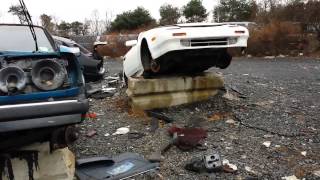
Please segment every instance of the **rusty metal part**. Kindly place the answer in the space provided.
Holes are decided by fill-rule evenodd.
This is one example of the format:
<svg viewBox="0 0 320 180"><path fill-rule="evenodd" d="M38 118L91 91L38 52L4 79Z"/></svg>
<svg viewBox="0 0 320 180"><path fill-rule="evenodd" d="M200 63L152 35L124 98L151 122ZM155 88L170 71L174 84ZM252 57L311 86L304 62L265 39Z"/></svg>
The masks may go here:
<svg viewBox="0 0 320 180"><path fill-rule="evenodd" d="M51 138L50 144L51 150L62 148L66 147L71 144L78 139L79 135L79 133L77 129L73 126L66 126L68 127L63 127L56 130L52 133Z"/></svg>
<svg viewBox="0 0 320 180"><path fill-rule="evenodd" d="M10 66L11 67L6 67L0 70L0 91L1 91L5 93L13 93L17 92L21 90L25 87L26 83L26 77L23 70L22 69L18 67Z"/></svg>

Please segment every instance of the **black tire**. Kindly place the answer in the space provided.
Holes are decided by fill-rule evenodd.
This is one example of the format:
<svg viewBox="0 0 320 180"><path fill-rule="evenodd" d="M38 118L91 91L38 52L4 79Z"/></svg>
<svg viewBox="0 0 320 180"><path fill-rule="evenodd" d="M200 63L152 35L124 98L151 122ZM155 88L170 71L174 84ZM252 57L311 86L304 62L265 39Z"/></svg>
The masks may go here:
<svg viewBox="0 0 320 180"><path fill-rule="evenodd" d="M221 69L225 69L230 65L232 60L232 56L227 52L226 52L224 53L223 53L221 58L219 60L216 66Z"/></svg>

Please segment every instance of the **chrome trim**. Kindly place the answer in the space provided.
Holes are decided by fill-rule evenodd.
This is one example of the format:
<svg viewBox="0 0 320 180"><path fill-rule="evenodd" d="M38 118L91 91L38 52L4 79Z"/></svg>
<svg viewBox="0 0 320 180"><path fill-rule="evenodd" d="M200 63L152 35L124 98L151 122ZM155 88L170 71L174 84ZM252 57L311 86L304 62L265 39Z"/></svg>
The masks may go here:
<svg viewBox="0 0 320 180"><path fill-rule="evenodd" d="M25 107L34 106L32 107L47 105L59 104L72 103L76 103L79 101L77 100L65 100L63 101L58 101L48 102L32 103L19 104L11 105L4 105L0 106L0 109L17 108L18 107Z"/></svg>

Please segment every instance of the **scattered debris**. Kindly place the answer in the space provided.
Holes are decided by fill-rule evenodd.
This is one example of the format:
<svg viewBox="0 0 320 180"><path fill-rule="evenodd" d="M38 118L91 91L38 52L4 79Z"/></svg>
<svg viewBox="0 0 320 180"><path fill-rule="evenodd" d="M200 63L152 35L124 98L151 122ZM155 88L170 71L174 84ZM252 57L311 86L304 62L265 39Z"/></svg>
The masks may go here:
<svg viewBox="0 0 320 180"><path fill-rule="evenodd" d="M129 133L128 134L128 139L139 139L143 137L144 136L146 135L144 133L136 132L131 132Z"/></svg>
<svg viewBox="0 0 320 180"><path fill-rule="evenodd" d="M117 89L115 88L109 88L108 86L100 84L102 83L100 82L96 83L96 82L92 83L87 83L86 86L86 93L88 97L91 97L95 99L104 99L104 98L113 96L116 92Z"/></svg>
<svg viewBox="0 0 320 180"><path fill-rule="evenodd" d="M267 138L273 138L275 136L271 134L267 134L262 137Z"/></svg>
<svg viewBox="0 0 320 180"><path fill-rule="evenodd" d="M232 119L229 119L225 121L227 124L235 124L236 122L236 121Z"/></svg>
<svg viewBox="0 0 320 180"><path fill-rule="evenodd" d="M237 171L238 169L236 165L230 163L229 160L225 159L224 159L222 163L223 163L223 168L224 172L231 173L233 173Z"/></svg>
<svg viewBox="0 0 320 180"><path fill-rule="evenodd" d="M165 152L166 153L173 145L177 145L178 137L177 132L174 132L172 136L172 138L168 144L161 148L160 152L163 156Z"/></svg>
<svg viewBox="0 0 320 180"><path fill-rule="evenodd" d="M245 170L250 173L255 175L258 174L254 171L253 171L251 167L247 166L245 166Z"/></svg>
<svg viewBox="0 0 320 180"><path fill-rule="evenodd" d="M266 147L269 148L271 145L271 141L266 141L262 144Z"/></svg>
<svg viewBox="0 0 320 180"><path fill-rule="evenodd" d="M242 98L244 99L248 97L243 93L235 86L230 86L230 90L231 90L238 94L239 96L237 97Z"/></svg>
<svg viewBox="0 0 320 180"><path fill-rule="evenodd" d="M106 86L102 86L102 89L101 89L103 93L107 93L114 94L116 90L116 88L111 88Z"/></svg>
<svg viewBox="0 0 320 180"><path fill-rule="evenodd" d="M114 135L123 135L129 133L130 129L129 130L129 126L125 127L122 127L117 129L115 133L111 134Z"/></svg>
<svg viewBox="0 0 320 180"><path fill-rule="evenodd" d="M218 172L222 170L222 163L220 155L218 153L212 152L213 153L206 154L201 158L196 158L190 161L190 162L186 164L185 169L191 171L199 173L204 172L212 173L213 172Z"/></svg>
<svg viewBox="0 0 320 180"><path fill-rule="evenodd" d="M302 151L301 154L301 155L306 156L307 154L307 152L306 151Z"/></svg>
<svg viewBox="0 0 320 180"><path fill-rule="evenodd" d="M113 158L103 157L97 157L85 159L81 159L77 161L76 171L76 175L79 180L96 179L114 180L119 179L125 179L132 178L138 175L149 173L153 172L154 173L158 171L159 167L159 163L152 163L146 160L141 156L137 154L131 153L125 153L117 156Z"/></svg>
<svg viewBox="0 0 320 180"><path fill-rule="evenodd" d="M207 131L201 128L180 128L173 126L168 131L171 136L173 136L176 132L177 134L177 140L175 144L179 149L184 150L189 150L196 147L200 144L201 144L200 142L207 137Z"/></svg>
<svg viewBox="0 0 320 180"><path fill-rule="evenodd" d="M155 110L152 111L148 110L150 111L145 111L148 116L151 117L158 118L156 119L162 120L168 123L172 123L174 120L168 117L164 114L160 112L156 112Z"/></svg>
<svg viewBox="0 0 320 180"><path fill-rule="evenodd" d="M120 79L120 77L118 76L106 76L108 77L103 78L107 81L108 85L113 86L119 83Z"/></svg>
<svg viewBox="0 0 320 180"><path fill-rule="evenodd" d="M159 119L153 118L151 118L151 127L150 131L154 133L159 127Z"/></svg>
<svg viewBox="0 0 320 180"><path fill-rule="evenodd" d="M86 92L88 96L89 96L98 92L101 91L101 83L99 82L100 83L96 83L90 82L92 83L86 83Z"/></svg>
<svg viewBox="0 0 320 180"><path fill-rule="evenodd" d="M89 131L86 135L88 137L92 137L96 135L97 133L97 131L93 130Z"/></svg>
<svg viewBox="0 0 320 180"><path fill-rule="evenodd" d="M223 95L223 99L224 98L231 101L239 101L240 100L238 96L236 96L228 91Z"/></svg>
<svg viewBox="0 0 320 180"><path fill-rule="evenodd" d="M267 108L272 108L272 104L273 104L276 102L272 100L266 100L268 101L263 101L255 103L253 104L255 105Z"/></svg>
<svg viewBox="0 0 320 180"><path fill-rule="evenodd" d="M95 119L97 118L97 114L95 113L88 113L83 115L82 114L82 118L85 118L88 119L86 118Z"/></svg>
<svg viewBox="0 0 320 180"><path fill-rule="evenodd" d="M149 157L148 160L151 162L161 162L162 160L162 156L160 151L155 151L157 152L153 152Z"/></svg>
<svg viewBox="0 0 320 180"><path fill-rule="evenodd" d="M281 177L282 180L299 180L295 175L291 175L293 176Z"/></svg>
<svg viewBox="0 0 320 180"><path fill-rule="evenodd" d="M318 171L314 171L313 174L318 177L320 177L320 170L316 170Z"/></svg>
<svg viewBox="0 0 320 180"><path fill-rule="evenodd" d="M268 59L275 59L277 57L273 56L266 56L263 58Z"/></svg>
<svg viewBox="0 0 320 180"><path fill-rule="evenodd" d="M217 112L219 113L215 113L209 116L208 119L210 121L216 121L221 120L225 118L227 118L231 116L231 113L227 112Z"/></svg>

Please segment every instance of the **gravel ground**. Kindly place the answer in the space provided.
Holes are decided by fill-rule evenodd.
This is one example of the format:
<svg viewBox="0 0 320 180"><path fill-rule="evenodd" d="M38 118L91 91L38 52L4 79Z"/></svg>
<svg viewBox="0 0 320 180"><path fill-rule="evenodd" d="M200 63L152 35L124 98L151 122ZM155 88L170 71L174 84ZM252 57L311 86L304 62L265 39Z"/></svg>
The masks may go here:
<svg viewBox="0 0 320 180"><path fill-rule="evenodd" d="M194 157L200 156L205 152L198 150L184 152L175 147L171 148L165 155L161 165L160 174L166 179L249 179L255 177L259 179L278 179L282 177L294 175L299 178L314 179L320 179L314 173L320 170L320 124L319 120L320 114L320 60L304 58L260 59L256 58L246 59L240 58L234 60L231 66L225 70L220 70L213 68L209 70L223 75L225 79L227 94L222 93L203 102L164 109L163 113L175 120L172 124L161 123L160 128L154 132L150 132L150 118L142 115L130 113L126 104L127 100L124 94L124 89L118 87L118 91L114 96L99 100L92 99L90 111L97 114L97 118L89 119L80 125L82 135L73 148L78 158L97 156L110 156L125 152L133 152L138 153L147 157L171 140L166 130L174 124L181 127L188 126L200 126L208 130L208 136L204 142L207 147L220 153L223 159L227 159L238 167L238 171L234 173L226 173L200 174L189 172L184 169L185 164ZM114 133L116 129L130 125L130 131L144 133L143 137L139 139L129 139L128 135L104 135ZM121 72L121 64L116 61L108 61L107 66L111 75ZM85 135L92 130L98 134L90 138ZM268 148L262 144L268 140L272 144ZM135 179L154 179L154 177L143 176ZM306 151L306 155L301 155L302 151Z"/></svg>

